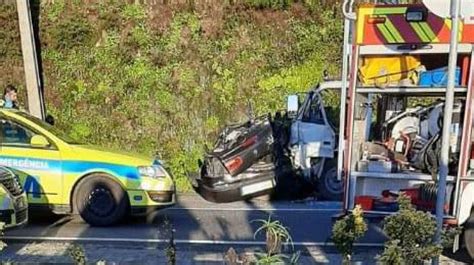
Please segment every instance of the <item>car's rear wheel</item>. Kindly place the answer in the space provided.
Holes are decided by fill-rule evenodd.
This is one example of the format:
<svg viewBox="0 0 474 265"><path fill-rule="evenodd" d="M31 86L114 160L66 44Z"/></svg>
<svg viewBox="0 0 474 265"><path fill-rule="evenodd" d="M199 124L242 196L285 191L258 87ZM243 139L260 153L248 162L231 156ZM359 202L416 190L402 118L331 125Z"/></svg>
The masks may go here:
<svg viewBox="0 0 474 265"><path fill-rule="evenodd" d="M78 185L73 197L75 210L79 213L83 220L93 226L107 226L115 224L121 220L126 215L129 203L127 195L120 185L110 178L104 175L98 174L94 174L81 181Z"/></svg>

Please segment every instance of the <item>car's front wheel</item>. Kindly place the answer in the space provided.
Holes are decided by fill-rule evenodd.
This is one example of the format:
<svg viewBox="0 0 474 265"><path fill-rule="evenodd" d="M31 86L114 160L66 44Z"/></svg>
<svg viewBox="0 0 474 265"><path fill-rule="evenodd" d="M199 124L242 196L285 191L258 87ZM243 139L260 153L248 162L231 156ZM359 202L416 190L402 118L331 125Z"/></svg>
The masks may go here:
<svg viewBox="0 0 474 265"><path fill-rule="evenodd" d="M343 181L337 179L337 163L336 159L326 160L325 162L320 179L319 178L318 184L320 195L323 199L331 201L341 201L343 194L343 187L344 189Z"/></svg>
<svg viewBox="0 0 474 265"><path fill-rule="evenodd" d="M121 220L126 215L129 203L127 195L120 185L110 178L100 174L94 174L86 178L79 183L74 194L74 208L79 213L83 220L93 226L107 226L115 224Z"/></svg>

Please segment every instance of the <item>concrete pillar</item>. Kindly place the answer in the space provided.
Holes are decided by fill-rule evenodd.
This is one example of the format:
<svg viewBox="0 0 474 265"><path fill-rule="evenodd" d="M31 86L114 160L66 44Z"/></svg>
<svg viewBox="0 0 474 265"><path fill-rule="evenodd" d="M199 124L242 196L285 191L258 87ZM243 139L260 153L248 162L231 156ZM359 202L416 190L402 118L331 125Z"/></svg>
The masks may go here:
<svg viewBox="0 0 474 265"><path fill-rule="evenodd" d="M38 63L33 27L29 0L16 0L21 40L22 54L23 59L26 83L28 103L28 109L31 114L41 119L45 119L45 110Z"/></svg>

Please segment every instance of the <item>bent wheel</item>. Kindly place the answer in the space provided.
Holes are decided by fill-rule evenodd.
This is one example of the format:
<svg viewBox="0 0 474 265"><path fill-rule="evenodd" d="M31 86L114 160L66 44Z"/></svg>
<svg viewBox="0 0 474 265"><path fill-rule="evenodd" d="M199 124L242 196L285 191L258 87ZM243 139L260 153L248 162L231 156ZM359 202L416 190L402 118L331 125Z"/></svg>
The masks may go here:
<svg viewBox="0 0 474 265"><path fill-rule="evenodd" d="M115 224L121 220L125 216L128 206L128 199L127 195L120 185L108 177L103 175L91 175L80 182L78 187L74 195L74 207L82 218L86 222L93 226L107 226Z"/></svg>
<svg viewBox="0 0 474 265"><path fill-rule="evenodd" d="M325 161L325 163L322 174L318 182L318 187L322 198L327 200L334 201L338 201L342 200L343 190L344 186L342 181L337 180L337 163L334 159Z"/></svg>

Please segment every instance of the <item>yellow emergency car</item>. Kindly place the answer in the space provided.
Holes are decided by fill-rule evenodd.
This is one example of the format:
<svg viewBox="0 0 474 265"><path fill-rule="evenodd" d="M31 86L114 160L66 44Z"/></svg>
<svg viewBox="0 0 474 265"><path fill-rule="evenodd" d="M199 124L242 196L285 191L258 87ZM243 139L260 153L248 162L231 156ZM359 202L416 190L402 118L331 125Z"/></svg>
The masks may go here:
<svg viewBox="0 0 474 265"><path fill-rule="evenodd" d="M18 175L14 173L12 169L5 167L0 167L0 222L4 224L5 228L8 228L22 225L26 223L28 219L28 205L26 195L21 185Z"/></svg>
<svg viewBox="0 0 474 265"><path fill-rule="evenodd" d="M173 205L175 201L175 187L173 179L159 160L130 154L126 154L104 150L97 147L79 143L44 121L21 111L9 109L0 109L0 131L1 135L0 158L0 164L27 173L20 178L27 195L30 209L40 209L45 207L57 213L79 213L82 218L91 225L100 226L107 226L118 222L128 213L135 214L145 214L155 210Z"/></svg>

